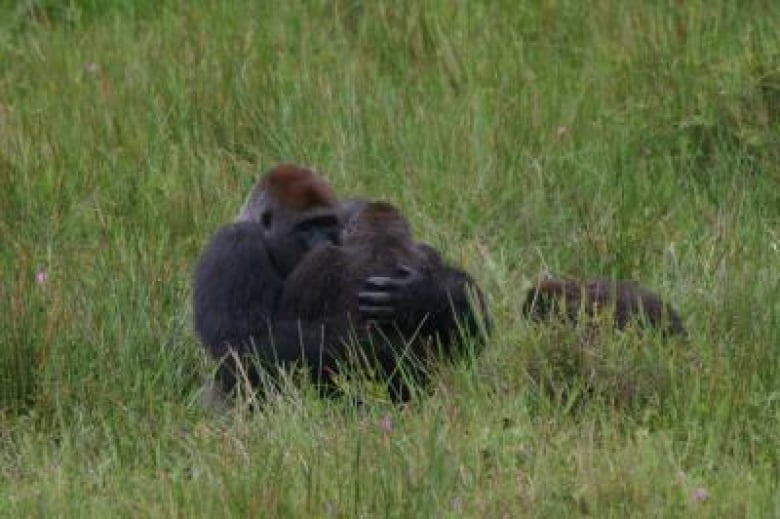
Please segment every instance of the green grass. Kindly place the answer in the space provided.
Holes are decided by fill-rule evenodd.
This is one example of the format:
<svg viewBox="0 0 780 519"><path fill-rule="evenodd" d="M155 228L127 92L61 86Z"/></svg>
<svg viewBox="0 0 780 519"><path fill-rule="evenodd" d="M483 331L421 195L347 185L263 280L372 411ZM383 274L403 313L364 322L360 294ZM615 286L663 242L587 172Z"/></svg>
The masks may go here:
<svg viewBox="0 0 780 519"><path fill-rule="evenodd" d="M574 0L475 2L131 2L30 0L0 3L0 440L0 516L33 516L378 516L455 517L674 516L777 517L780 512L780 8L776 2L579 2ZM231 219L259 172L280 161L307 163L323 171L339 192L388 199L403 208L418 235L475 275L490 299L496 331L484 353L472 363L442 370L435 394L402 411L380 403L360 413L316 398L304 387L257 413L210 417L193 402L200 382L212 369L190 330L189 279L199 251L214 228ZM567 371L566 349L577 337L527 324L519 312L527 284L544 272L575 276L634 278L664 295L680 309L691 337L677 346L630 335L605 336L595 362L606 375L596 386L587 386L587 363ZM616 386L642 372L652 375L641 397L615 403Z"/></svg>

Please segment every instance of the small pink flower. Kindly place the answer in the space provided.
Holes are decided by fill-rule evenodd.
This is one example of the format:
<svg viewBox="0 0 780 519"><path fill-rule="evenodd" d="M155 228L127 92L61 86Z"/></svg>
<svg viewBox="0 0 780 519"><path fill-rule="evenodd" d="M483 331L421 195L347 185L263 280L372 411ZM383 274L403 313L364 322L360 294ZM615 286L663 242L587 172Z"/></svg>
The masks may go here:
<svg viewBox="0 0 780 519"><path fill-rule="evenodd" d="M46 269L45 268L41 268L36 272L35 279L36 283L40 285L45 284L48 280L48 273Z"/></svg>
<svg viewBox="0 0 780 519"><path fill-rule="evenodd" d="M689 500L693 502L703 502L709 500L709 492L706 488L702 487L697 487L691 492L689 496Z"/></svg>
<svg viewBox="0 0 780 519"><path fill-rule="evenodd" d="M388 435L392 433L393 429L393 423L390 417L386 415L381 418L378 425L380 430L383 434Z"/></svg>

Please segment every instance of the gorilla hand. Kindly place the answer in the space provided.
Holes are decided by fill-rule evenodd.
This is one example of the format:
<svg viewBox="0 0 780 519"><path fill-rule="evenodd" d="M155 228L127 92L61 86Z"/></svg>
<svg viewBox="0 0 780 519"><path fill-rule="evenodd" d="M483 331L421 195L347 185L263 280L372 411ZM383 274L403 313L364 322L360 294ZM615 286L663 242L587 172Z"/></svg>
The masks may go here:
<svg viewBox="0 0 780 519"><path fill-rule="evenodd" d="M358 293L358 309L365 322L374 322L381 323L392 322L398 315L409 294L413 293L412 287L423 279L423 275L416 270L406 265L401 264L392 275L387 276L383 275L370 276L366 279L363 287Z"/></svg>

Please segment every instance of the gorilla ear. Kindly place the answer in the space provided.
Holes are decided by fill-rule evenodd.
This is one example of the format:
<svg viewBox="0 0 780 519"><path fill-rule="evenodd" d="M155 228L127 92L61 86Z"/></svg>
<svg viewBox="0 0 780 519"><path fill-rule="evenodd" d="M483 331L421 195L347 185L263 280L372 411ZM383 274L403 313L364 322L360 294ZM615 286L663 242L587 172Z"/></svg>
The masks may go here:
<svg viewBox="0 0 780 519"><path fill-rule="evenodd" d="M273 221L273 217L270 210L266 209L260 216L260 223L265 229L269 229L272 225Z"/></svg>

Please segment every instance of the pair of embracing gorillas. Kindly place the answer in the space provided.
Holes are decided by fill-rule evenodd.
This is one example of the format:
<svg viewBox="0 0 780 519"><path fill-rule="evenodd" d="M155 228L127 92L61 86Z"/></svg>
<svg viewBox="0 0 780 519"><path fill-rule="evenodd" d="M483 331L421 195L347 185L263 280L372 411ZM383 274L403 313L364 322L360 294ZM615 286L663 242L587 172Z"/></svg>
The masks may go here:
<svg viewBox="0 0 780 519"><path fill-rule="evenodd" d="M193 303L195 329L207 352L219 363L209 398L223 400L243 385L256 391L280 372L302 365L308 369L313 381L326 395L336 392L336 379L346 366L365 368L386 383L391 398L399 403L409 399L415 387L425 387L430 369L437 361L455 358L470 348L482 346L492 324L482 292L469 274L445 263L434 248L414 240L408 221L389 203L354 199L339 201L325 180L310 170L290 164L274 167L256 184L234 222L217 230L200 257L194 276ZM602 309L612 308L615 326L622 327L635 319L673 333L683 331L679 317L656 296L631 283L596 281L581 283L563 280L545 280L529 291L523 310L526 315L538 320L561 316L574 323L581 312L591 317Z"/></svg>

